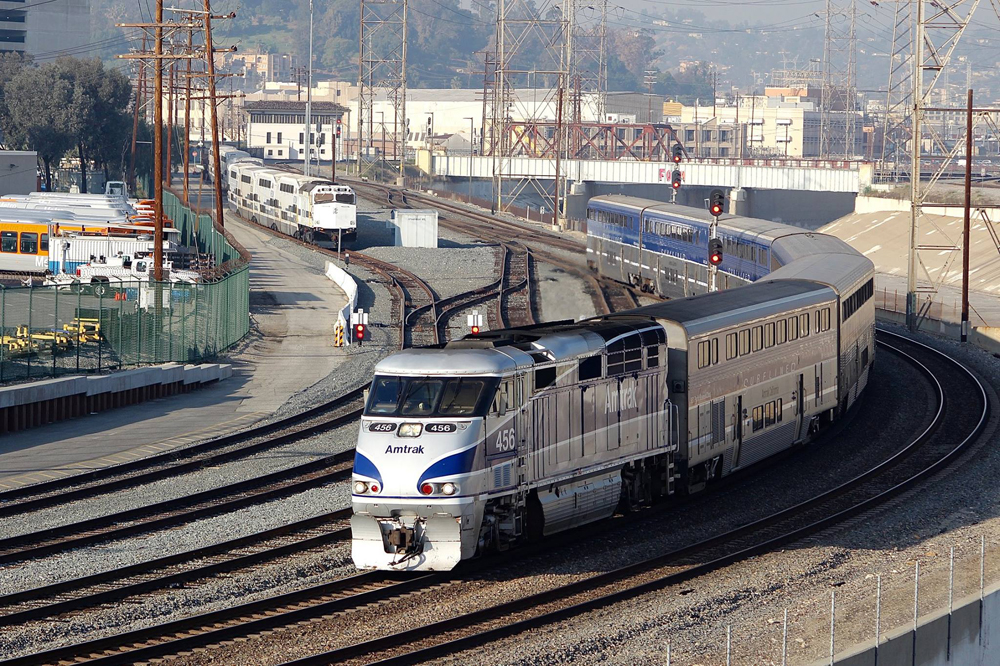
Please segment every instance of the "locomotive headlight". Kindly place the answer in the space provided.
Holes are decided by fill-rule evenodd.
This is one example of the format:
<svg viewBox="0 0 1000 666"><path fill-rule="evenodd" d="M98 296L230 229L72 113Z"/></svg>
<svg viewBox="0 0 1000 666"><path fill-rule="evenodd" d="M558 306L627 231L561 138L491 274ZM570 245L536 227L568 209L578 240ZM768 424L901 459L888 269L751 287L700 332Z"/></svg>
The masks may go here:
<svg viewBox="0 0 1000 666"><path fill-rule="evenodd" d="M419 437L422 431L422 424L418 423L404 423L400 425L398 433L400 437Z"/></svg>
<svg viewBox="0 0 1000 666"><path fill-rule="evenodd" d="M355 494L364 494L368 489L368 484L364 482L359 480L360 481L355 481L354 486L353 485Z"/></svg>
<svg viewBox="0 0 1000 666"><path fill-rule="evenodd" d="M447 482L441 485L441 492L445 495L453 495L459 490L456 484L449 482Z"/></svg>

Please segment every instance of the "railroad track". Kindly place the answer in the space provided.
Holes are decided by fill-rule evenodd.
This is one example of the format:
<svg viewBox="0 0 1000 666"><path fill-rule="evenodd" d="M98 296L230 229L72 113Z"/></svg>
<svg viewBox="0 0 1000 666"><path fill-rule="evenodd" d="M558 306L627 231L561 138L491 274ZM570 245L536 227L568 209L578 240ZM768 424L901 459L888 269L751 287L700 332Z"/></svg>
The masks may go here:
<svg viewBox="0 0 1000 666"><path fill-rule="evenodd" d="M11 516L126 489L244 458L324 431L341 424L343 412L357 414L365 386L358 386L331 400L292 416L247 431L224 436L178 450L166 452L138 460L0 493L0 519Z"/></svg>
<svg viewBox="0 0 1000 666"><path fill-rule="evenodd" d="M273 473L170 500L96 518L11 537L0 539L0 564L29 560L72 549L169 528L281 498L350 478L354 455L353 449ZM350 423L359 417L359 411L341 417L340 426Z"/></svg>
<svg viewBox="0 0 1000 666"><path fill-rule="evenodd" d="M472 234L484 240L504 244L515 238L533 254L533 260L543 261L571 273L585 282L597 313L603 314L630 309L638 306L638 301L632 288L597 274L568 257L566 253L580 257L585 256L586 246L579 241L540 229L535 226L510 221L485 213L481 213L442 198L408 190L400 190L383 185L353 180L348 180L358 194L377 202L384 202L391 206L410 206L410 200L422 206L436 208L446 213L440 217L439 224L458 233ZM475 227L470 233L470 223Z"/></svg>
<svg viewBox="0 0 1000 666"><path fill-rule="evenodd" d="M537 321L534 310L535 299L532 290L535 283L534 274L534 258L530 249L521 245L506 246L504 280L501 287L496 309L496 318L504 328L533 325Z"/></svg>
<svg viewBox="0 0 1000 666"><path fill-rule="evenodd" d="M340 648L291 663L299 664L366 663L376 654L381 663L413 663L448 655L539 626L544 626L651 591L661 589L719 569L740 560L798 541L879 505L913 487L950 464L975 441L989 417L989 400L977 378L948 357L916 342L880 330L880 347L910 361L927 377L937 399L936 412L925 430L889 459L833 489L724 534L567 585L419 627ZM370 573L344 580L335 599L330 599L328 587L317 587L224 611L231 620L211 613L123 635L116 640L104 639L35 655L35 661L10 661L19 664L105 656L96 663L131 663L262 631L331 615L363 604L400 598L401 594L454 582L454 575L434 574L391 580ZM530 546L517 550L518 560L539 552ZM964 396L962 401L948 401L941 381L948 385L948 394ZM243 626L232 626L231 617L244 617ZM375 589L355 587L357 583L378 585Z"/></svg>
<svg viewBox="0 0 1000 666"><path fill-rule="evenodd" d="M348 521L352 512L347 508L250 535L141 563L6 595L0 597L0 628L20 625L33 621L58 618L68 613L118 603L130 597L191 584L196 581L251 568L297 554L349 541L351 535Z"/></svg>

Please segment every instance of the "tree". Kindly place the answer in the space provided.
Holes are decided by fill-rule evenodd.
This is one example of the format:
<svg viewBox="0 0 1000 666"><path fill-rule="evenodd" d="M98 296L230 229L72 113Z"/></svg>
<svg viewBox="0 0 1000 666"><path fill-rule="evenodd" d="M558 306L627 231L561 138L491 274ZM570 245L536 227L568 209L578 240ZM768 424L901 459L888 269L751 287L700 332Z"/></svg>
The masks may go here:
<svg viewBox="0 0 1000 666"><path fill-rule="evenodd" d="M60 160L74 144L74 137L67 129L70 123L66 113L73 103L73 89L72 82L64 78L60 67L53 62L37 67L23 68L6 87L4 98L9 112L9 126L4 128L12 144L37 151L43 162L47 189L52 189L51 162Z"/></svg>
<svg viewBox="0 0 1000 666"><path fill-rule="evenodd" d="M0 53L0 132L6 135L9 125L9 113L4 99L7 86L13 78L32 62L29 56L24 56L20 54L12 52ZM4 138L5 143L8 139Z"/></svg>
<svg viewBox="0 0 1000 666"><path fill-rule="evenodd" d="M87 192L87 165L90 160L106 169L108 161L121 151L124 142L130 135L126 128L129 121L125 112L132 94L129 80L118 70L107 70L99 59L59 58L55 64L64 79L71 82L73 92L70 106L67 110L68 132L74 139L81 165L81 192Z"/></svg>

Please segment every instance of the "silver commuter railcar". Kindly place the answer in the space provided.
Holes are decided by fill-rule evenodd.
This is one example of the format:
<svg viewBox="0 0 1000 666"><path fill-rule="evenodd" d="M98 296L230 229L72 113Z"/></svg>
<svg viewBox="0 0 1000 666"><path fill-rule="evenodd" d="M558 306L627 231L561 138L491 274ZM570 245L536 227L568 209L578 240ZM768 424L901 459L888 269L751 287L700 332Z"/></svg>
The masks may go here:
<svg viewBox="0 0 1000 666"><path fill-rule="evenodd" d="M812 438L823 426L839 417L865 386L874 354L874 304L871 298L872 263L835 238L763 222L780 238L767 246L777 268L755 284L654 305L595 319L489 333L434 349L407 350L379 363L359 435L354 474L353 558L360 568L407 569L447 569L481 551L507 547L523 538L573 528L610 515L619 506L643 504L677 491L694 492L710 481Z"/></svg>

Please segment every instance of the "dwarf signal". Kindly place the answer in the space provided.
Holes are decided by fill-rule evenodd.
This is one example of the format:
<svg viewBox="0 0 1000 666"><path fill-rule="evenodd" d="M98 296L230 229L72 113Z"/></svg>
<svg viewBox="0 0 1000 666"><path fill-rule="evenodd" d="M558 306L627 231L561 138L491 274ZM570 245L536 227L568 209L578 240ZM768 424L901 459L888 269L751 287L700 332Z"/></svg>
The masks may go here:
<svg viewBox="0 0 1000 666"><path fill-rule="evenodd" d="M471 331L472 335L479 335L483 322L483 316L475 309L471 314L467 315L467 323Z"/></svg>
<svg viewBox="0 0 1000 666"><path fill-rule="evenodd" d="M361 309L352 312L351 319L352 331L355 342L361 345L365 338L367 333L368 318L368 314Z"/></svg>
<svg viewBox="0 0 1000 666"><path fill-rule="evenodd" d="M712 266L717 266L721 264L723 260L723 244L721 240L717 238L713 238L709 240L709 261Z"/></svg>

